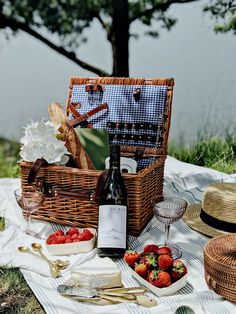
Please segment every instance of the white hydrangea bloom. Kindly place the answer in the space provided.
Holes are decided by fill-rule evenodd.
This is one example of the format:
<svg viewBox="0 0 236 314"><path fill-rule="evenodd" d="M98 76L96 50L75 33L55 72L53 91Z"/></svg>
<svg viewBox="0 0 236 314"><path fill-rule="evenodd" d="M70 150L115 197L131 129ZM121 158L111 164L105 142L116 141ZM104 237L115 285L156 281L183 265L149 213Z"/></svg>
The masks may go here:
<svg viewBox="0 0 236 314"><path fill-rule="evenodd" d="M69 154L67 150L63 141L57 139L55 135L59 133L51 121L47 121L45 122L42 120L38 122L32 122L25 127L24 135L20 141L22 145L20 155L24 160L29 162L33 162L37 159L43 158L49 163L56 163L65 164L68 160L68 156L65 156L65 154Z"/></svg>

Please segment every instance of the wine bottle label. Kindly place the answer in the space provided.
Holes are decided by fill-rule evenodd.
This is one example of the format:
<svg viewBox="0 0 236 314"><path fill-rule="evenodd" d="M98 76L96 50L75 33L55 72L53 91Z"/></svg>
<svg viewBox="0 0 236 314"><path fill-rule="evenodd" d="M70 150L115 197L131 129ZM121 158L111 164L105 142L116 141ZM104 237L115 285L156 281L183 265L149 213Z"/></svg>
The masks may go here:
<svg viewBox="0 0 236 314"><path fill-rule="evenodd" d="M127 206L121 205L99 205L99 215L98 238L98 243L97 248L126 248L127 224Z"/></svg>

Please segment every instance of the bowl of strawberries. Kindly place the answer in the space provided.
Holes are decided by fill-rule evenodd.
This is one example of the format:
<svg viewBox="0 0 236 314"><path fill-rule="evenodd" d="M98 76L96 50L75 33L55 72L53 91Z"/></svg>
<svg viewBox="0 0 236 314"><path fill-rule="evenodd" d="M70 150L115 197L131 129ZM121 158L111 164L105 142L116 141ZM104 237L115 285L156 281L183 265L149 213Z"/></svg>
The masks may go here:
<svg viewBox="0 0 236 314"><path fill-rule="evenodd" d="M186 285L187 281L187 268L185 264L182 260L178 259L173 259L171 249L166 246L158 246L154 244L146 244L142 253L134 251L127 251L124 255L124 259L129 267L133 277L138 280L141 284L158 296L164 296L171 295L175 293Z"/></svg>
<svg viewBox="0 0 236 314"><path fill-rule="evenodd" d="M85 253L91 251L94 247L96 239L96 229L92 228L86 228L84 229L80 228L72 227L65 231L61 230L57 230L53 233L48 236L46 240L46 246L48 251L50 255L70 255L80 253Z"/></svg>

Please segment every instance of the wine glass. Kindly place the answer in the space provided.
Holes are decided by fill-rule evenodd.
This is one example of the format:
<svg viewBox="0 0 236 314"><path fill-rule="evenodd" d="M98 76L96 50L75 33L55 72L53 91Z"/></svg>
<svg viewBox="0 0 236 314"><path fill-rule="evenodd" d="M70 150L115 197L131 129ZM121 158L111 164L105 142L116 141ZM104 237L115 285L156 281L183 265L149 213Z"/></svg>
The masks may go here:
<svg viewBox="0 0 236 314"><path fill-rule="evenodd" d="M44 195L41 191L37 190L31 191L24 191L20 188L14 191L15 198L18 204L23 210L26 214L26 221L27 223L25 232L29 235L39 238L40 238L39 234L31 229L31 214L37 210L39 209L39 208L43 203L44 199Z"/></svg>
<svg viewBox="0 0 236 314"><path fill-rule="evenodd" d="M167 246L171 248L172 254L175 257L173 258L177 258L181 257L182 253L174 246L170 246L168 242L169 241L169 237L170 225L175 222L182 218L186 210L187 206L187 202L184 200L180 198L176 197L161 196L157 196L152 200L154 207L153 206L154 215L160 222L164 223L165 227L165 237L164 246Z"/></svg>

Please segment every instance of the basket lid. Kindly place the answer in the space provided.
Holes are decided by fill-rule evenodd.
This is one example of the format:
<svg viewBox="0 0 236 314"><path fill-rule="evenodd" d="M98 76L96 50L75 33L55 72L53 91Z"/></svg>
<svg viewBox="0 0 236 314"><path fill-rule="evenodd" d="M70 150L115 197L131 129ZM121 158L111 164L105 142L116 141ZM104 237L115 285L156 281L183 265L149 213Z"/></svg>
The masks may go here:
<svg viewBox="0 0 236 314"><path fill-rule="evenodd" d="M218 236L208 241L204 248L204 263L205 277L208 287L213 290L220 295L231 301L236 302L236 284L235 286L236 278L236 234L228 234L224 235Z"/></svg>
<svg viewBox="0 0 236 314"><path fill-rule="evenodd" d="M136 78L98 77L72 77L70 81L67 105L67 114L78 119L77 115L88 117L86 122L95 128L107 128L110 142L121 146L121 151L132 154L137 153L141 156L152 157L159 155L166 155L170 124L171 111L174 80L173 78L162 79L158 78L154 79ZM109 106L103 110L95 110L104 102ZM91 117L90 112L94 113Z"/></svg>
<svg viewBox="0 0 236 314"><path fill-rule="evenodd" d="M226 268L229 272L234 271L236 271L236 234L228 234L226 235L218 236L208 241L204 248L204 253L205 257L212 261L212 263L214 262L218 264L221 264L221 266Z"/></svg>

